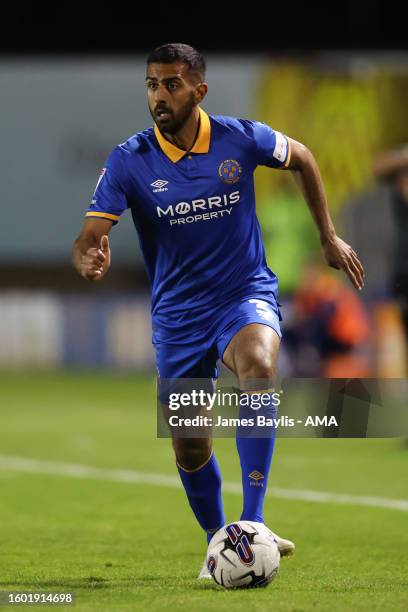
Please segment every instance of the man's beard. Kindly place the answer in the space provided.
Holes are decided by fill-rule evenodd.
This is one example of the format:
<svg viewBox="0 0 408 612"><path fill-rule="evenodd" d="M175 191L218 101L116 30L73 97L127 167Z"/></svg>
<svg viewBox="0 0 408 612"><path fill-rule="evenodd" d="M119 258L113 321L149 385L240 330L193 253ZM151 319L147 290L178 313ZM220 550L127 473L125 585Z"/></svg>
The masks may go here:
<svg viewBox="0 0 408 612"><path fill-rule="evenodd" d="M152 117L161 133L173 134L178 132L185 124L189 118L195 105L194 100L194 94L192 93L190 99L181 108L178 112L176 118L173 114L167 107L158 107L153 111L149 106L149 110ZM156 114L158 109L161 108L170 114L171 118L165 122L160 122Z"/></svg>

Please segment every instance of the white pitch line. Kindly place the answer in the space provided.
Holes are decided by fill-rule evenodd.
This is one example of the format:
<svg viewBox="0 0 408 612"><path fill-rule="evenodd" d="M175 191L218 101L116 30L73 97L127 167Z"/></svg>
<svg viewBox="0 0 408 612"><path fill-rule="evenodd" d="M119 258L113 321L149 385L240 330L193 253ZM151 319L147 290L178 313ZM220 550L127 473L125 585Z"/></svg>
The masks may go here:
<svg viewBox="0 0 408 612"><path fill-rule="evenodd" d="M106 481L149 485L176 488L181 488L181 484L178 476L119 469L105 469L82 465L61 463L51 461L9 456L0 456L0 469L17 472L63 476L75 478L90 479ZM275 487L268 487L267 495L271 497L318 503L329 503L384 508L408 512L408 500L392 499L380 497L362 496L330 492L296 489L290 489ZM223 482L223 492L235 494L242 494L241 483Z"/></svg>

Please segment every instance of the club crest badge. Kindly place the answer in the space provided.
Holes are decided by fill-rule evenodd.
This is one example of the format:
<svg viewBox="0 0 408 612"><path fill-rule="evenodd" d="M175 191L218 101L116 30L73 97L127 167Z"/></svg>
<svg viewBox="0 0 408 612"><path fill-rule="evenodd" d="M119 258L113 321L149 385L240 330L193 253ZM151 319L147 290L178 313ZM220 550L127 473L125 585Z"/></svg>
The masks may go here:
<svg viewBox="0 0 408 612"><path fill-rule="evenodd" d="M236 183L240 179L242 172L242 168L240 164L235 160L226 160L221 163L219 167L218 172L220 178L224 183L231 184Z"/></svg>

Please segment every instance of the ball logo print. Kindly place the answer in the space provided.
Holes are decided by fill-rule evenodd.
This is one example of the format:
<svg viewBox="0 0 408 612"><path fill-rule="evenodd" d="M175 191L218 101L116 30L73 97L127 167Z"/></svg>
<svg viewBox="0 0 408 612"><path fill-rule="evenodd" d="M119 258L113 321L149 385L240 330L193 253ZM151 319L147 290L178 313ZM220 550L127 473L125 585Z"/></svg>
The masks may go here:
<svg viewBox="0 0 408 612"><path fill-rule="evenodd" d="M207 568L211 575L213 575L215 571L217 565L217 561L215 557L212 556L208 558L207 564Z"/></svg>
<svg viewBox="0 0 408 612"><path fill-rule="evenodd" d="M255 556L252 550L246 534L242 530L239 524L231 524L226 527L226 531L228 535L230 541L242 563L249 566L254 564L255 560Z"/></svg>
<svg viewBox="0 0 408 612"><path fill-rule="evenodd" d="M234 545L238 542L239 538L242 535L242 531L241 526L235 523L235 524L228 525L225 529L228 535L230 541L232 545Z"/></svg>
<svg viewBox="0 0 408 612"><path fill-rule="evenodd" d="M249 543L248 539L246 535L244 535L239 542L236 547L236 551L241 561L245 565L250 566L254 564L255 560L255 555Z"/></svg>
<svg viewBox="0 0 408 612"><path fill-rule="evenodd" d="M218 171L219 176L224 183L231 184L236 183L240 179L242 172L242 168L238 161L234 160L224 160L220 165Z"/></svg>

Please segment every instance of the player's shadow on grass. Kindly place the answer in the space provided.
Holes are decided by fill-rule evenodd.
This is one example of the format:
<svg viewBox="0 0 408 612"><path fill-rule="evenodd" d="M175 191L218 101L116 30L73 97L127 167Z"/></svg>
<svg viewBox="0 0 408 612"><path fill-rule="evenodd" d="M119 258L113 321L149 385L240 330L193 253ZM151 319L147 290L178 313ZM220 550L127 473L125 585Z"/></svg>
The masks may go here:
<svg viewBox="0 0 408 612"><path fill-rule="evenodd" d="M204 591L207 590L218 590L220 591L225 590L220 587L212 580L204 579L206 580L201 580L196 583L192 586L188 587L192 590Z"/></svg>
<svg viewBox="0 0 408 612"><path fill-rule="evenodd" d="M124 584L142 586L146 583L160 582L162 578L158 576L146 576L139 578L132 576L128 578L111 578L96 576L88 576L88 577L72 579L66 578L47 580L34 581L29 578L24 580L12 581L0 581L0 587L10 587L19 586L29 590L36 589L58 588L67 589L86 589L123 588Z"/></svg>
<svg viewBox="0 0 408 612"><path fill-rule="evenodd" d="M126 579L112 579L103 577L89 576L89 577L70 579L69 578L38 581L39 582L28 579L15 581L0 581L0 588L13 588L20 587L20 590L46 590L50 589L69 590L75 592L76 589L85 589L94 590L123 588L125 585L141 588L151 586L154 582L162 583L164 577L156 576L146 576L139 578L133 576ZM217 588L214 581L204 580L192 585L189 584L189 588L194 590L201 591Z"/></svg>
<svg viewBox="0 0 408 612"><path fill-rule="evenodd" d="M37 589L44 589L53 587L68 588L72 589L79 588L85 588L100 589L114 586L115 581L104 577L89 576L87 577L74 579L64 578L59 579L34 581L29 579L16 581L0 582L0 587L23 586L31 589L35 587Z"/></svg>

